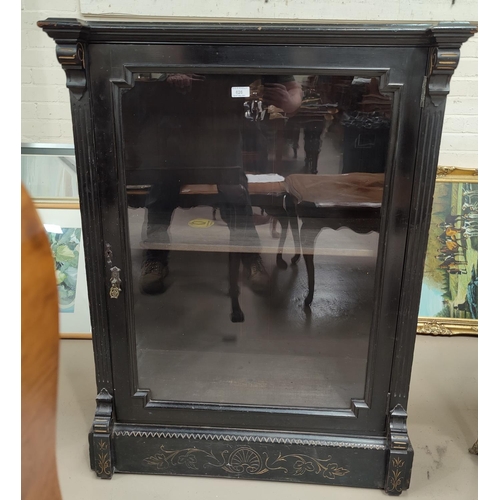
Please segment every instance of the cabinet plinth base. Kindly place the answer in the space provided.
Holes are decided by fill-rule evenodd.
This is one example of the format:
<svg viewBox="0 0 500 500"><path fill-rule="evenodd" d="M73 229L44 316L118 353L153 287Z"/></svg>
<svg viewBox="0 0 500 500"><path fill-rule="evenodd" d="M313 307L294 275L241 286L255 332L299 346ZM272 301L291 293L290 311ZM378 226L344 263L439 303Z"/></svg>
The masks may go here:
<svg viewBox="0 0 500 500"><path fill-rule="evenodd" d="M113 455L113 465L109 475L99 475L110 477L112 472L252 479L323 484L384 489L394 471L388 464L392 459L387 437L334 436L311 434L233 431L214 429L179 428L115 423L110 438ZM91 449L95 444L96 434L91 435Z"/></svg>

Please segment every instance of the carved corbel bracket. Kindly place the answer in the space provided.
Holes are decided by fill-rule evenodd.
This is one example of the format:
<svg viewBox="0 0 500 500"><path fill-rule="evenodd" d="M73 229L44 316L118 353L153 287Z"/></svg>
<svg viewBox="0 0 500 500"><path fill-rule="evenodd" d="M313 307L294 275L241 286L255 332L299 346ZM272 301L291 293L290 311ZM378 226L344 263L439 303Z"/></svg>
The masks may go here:
<svg viewBox="0 0 500 500"><path fill-rule="evenodd" d="M458 65L460 57L460 48L444 48L438 47L433 49L430 64L430 73L428 77L428 93L434 105L437 106L444 100L449 93L450 89L450 81L453 74Z"/></svg>
<svg viewBox="0 0 500 500"><path fill-rule="evenodd" d="M85 52L83 44L80 41L75 44L65 44L61 43L56 46L56 55L59 62L66 73L67 79L66 84L69 90L79 99L82 97L87 85L86 81L85 60Z"/></svg>
<svg viewBox="0 0 500 500"><path fill-rule="evenodd" d="M104 479L111 479L113 472L113 463L112 444L111 437L112 433L113 415L113 398L106 389L102 389L96 398L97 404L96 410L91 432L89 436L91 457L91 468L95 471L97 476Z"/></svg>
<svg viewBox="0 0 500 500"><path fill-rule="evenodd" d="M86 64L85 60L86 48L86 42L88 38L90 30L86 22L75 19L56 19L50 18L43 21L38 21L37 26L43 29L48 36L54 39L56 46L56 56L67 76L67 87L77 99L81 99L87 87L86 76Z"/></svg>
<svg viewBox="0 0 500 500"><path fill-rule="evenodd" d="M413 458L413 452L408 435L406 422L407 418L407 413L403 406L399 404L394 407L389 416L389 433L388 437L389 443L389 458L386 477L385 490L389 495L399 495L404 490L408 489Z"/></svg>
<svg viewBox="0 0 500 500"><path fill-rule="evenodd" d="M477 32L477 25L470 23L440 23L429 30L435 45L430 58L430 67L428 72L427 85L427 90L430 97L431 101L436 107L443 104L450 90L450 80L459 63L461 45Z"/></svg>

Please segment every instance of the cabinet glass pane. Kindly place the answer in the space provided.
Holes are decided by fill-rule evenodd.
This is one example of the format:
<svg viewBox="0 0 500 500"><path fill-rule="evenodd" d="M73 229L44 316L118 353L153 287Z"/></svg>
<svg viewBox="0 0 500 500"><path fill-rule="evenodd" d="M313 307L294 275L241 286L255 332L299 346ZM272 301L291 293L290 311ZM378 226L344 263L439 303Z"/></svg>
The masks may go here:
<svg viewBox="0 0 500 500"><path fill-rule="evenodd" d="M324 75L242 75L136 73L134 86L123 94L121 104L133 293L139 388L150 390L153 399L181 401L324 408L348 408L352 398L363 398L368 348L374 305L378 237L391 114L391 99L380 92L378 79Z"/></svg>

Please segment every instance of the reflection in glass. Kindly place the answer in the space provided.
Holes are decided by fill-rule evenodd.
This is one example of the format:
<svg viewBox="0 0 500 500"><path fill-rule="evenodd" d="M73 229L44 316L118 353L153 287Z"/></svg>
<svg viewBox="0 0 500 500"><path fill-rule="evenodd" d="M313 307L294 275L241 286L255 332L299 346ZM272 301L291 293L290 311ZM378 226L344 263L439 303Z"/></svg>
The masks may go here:
<svg viewBox="0 0 500 500"><path fill-rule="evenodd" d="M147 73L135 75L134 87L123 94L121 105L132 261L139 387L150 390L154 399L257 405L342 408L349 407L351 398L363 398L369 335L372 320L379 223L390 125L391 100L380 92L378 79L316 75L219 75Z"/></svg>
<svg viewBox="0 0 500 500"><path fill-rule="evenodd" d="M42 148L31 148L30 154L21 154L21 180L29 192L31 197L37 200L51 200L60 199L60 201L78 201L78 192L75 157L72 155L58 154L58 148L46 144L42 154L36 151Z"/></svg>

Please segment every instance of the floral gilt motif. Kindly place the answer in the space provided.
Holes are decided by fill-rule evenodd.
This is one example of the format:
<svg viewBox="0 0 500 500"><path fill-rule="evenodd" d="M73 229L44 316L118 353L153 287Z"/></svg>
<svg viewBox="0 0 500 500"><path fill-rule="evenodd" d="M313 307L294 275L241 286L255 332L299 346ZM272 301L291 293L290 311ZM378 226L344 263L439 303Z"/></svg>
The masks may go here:
<svg viewBox="0 0 500 500"><path fill-rule="evenodd" d="M106 451L108 447L107 443L103 440L100 440L97 444L99 451L97 455L96 472L98 476L109 476L111 472L111 465L110 456L108 452Z"/></svg>
<svg viewBox="0 0 500 500"><path fill-rule="evenodd" d="M231 474L241 474L260 475L279 470L286 474L292 474L296 476L311 474L321 475L326 479L331 480L349 474L348 470L331 461L331 455L324 459L314 458L304 454L290 454L284 455L280 454L272 460L266 452L260 453L248 446L240 446L230 453L229 450L224 450L216 456L213 452L195 448L191 448L179 450L168 450L161 446L161 452L144 459L145 463L154 467L158 470L168 469L183 465L193 470L205 469L211 467L219 468Z"/></svg>
<svg viewBox="0 0 500 500"><path fill-rule="evenodd" d="M393 492L401 493L403 488L403 474L401 469L403 468L405 462L400 458L393 458L391 462L393 467L390 472L389 479L389 487L386 492Z"/></svg>

